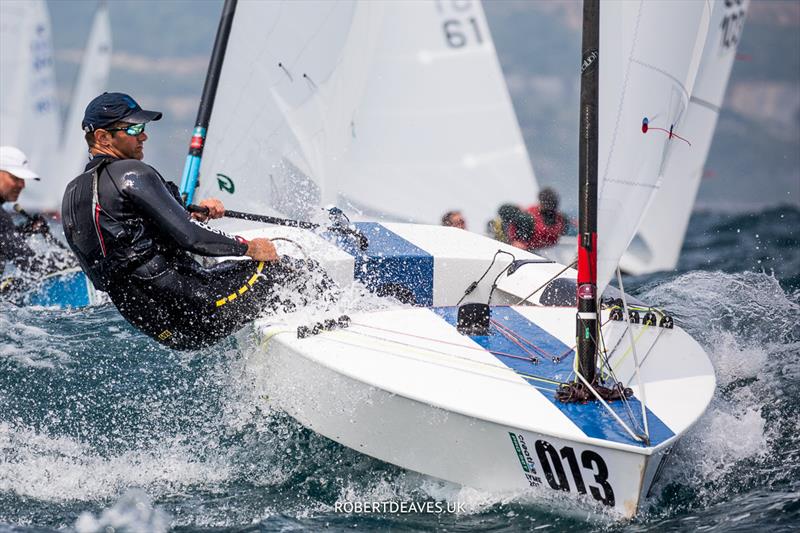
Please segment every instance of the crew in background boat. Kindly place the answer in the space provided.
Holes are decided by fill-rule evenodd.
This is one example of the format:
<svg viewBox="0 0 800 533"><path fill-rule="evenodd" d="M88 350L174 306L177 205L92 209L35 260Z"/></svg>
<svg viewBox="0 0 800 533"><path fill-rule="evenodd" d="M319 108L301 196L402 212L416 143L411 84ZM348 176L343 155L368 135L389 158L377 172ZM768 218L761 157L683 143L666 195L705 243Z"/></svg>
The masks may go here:
<svg viewBox="0 0 800 533"><path fill-rule="evenodd" d="M498 210L498 215L487 224L487 232L489 236L499 241L509 244L513 244L518 247L525 248L525 244L532 236L534 222L532 216L515 205L511 204L502 204Z"/></svg>
<svg viewBox="0 0 800 533"><path fill-rule="evenodd" d="M526 210L534 219L534 230L531 239L526 243L528 249L536 249L550 247L557 244L561 236L567 234L570 226L569 217L558 211L559 205L559 196L553 188L545 187L538 194L539 204L530 207Z"/></svg>
<svg viewBox="0 0 800 533"><path fill-rule="evenodd" d="M16 266L14 274L0 277L0 294L4 299L16 296L41 277L69 265L74 260L58 251L48 250L36 251L29 241L30 236L36 234L47 234L49 229L46 220L40 216L28 217L27 222L19 226L15 225L11 215L4 209L0 208L0 275L2 275L8 262ZM28 180L40 180L38 174L32 170L25 154L14 146L0 146L0 204L17 201Z"/></svg>
<svg viewBox="0 0 800 533"><path fill-rule="evenodd" d="M162 113L143 109L128 94L104 93L90 102L86 109L82 124L92 158L83 173L68 184L63 200L62 212L65 234L84 271L98 289L106 291L119 311L130 323L161 343L176 349L191 349L212 344L238 330L262 311L286 303L275 294L276 285L290 284L295 294L304 294L302 288L305 279L297 265L279 257L271 241L261 238L250 240L230 235L202 223L208 218L221 218L225 208L219 200L209 199L200 202L206 213L189 213L174 183L168 182L152 167L143 162L143 144L147 139L145 124L162 118ZM246 256L253 260L231 260L204 267L189 254L205 256Z"/></svg>
<svg viewBox="0 0 800 533"><path fill-rule="evenodd" d="M524 210L512 204L504 204L499 208L497 217L488 223L488 233L496 239L522 249L533 250L550 247L557 244L561 236L568 233L570 226L570 220L566 215L558 211L559 203L558 194L550 187L541 190L538 195L539 203Z"/></svg>
<svg viewBox="0 0 800 533"><path fill-rule="evenodd" d="M449 211L443 215L441 222L443 226L456 227L462 229L466 229L466 223L462 213L459 211L455 210L453 211Z"/></svg>

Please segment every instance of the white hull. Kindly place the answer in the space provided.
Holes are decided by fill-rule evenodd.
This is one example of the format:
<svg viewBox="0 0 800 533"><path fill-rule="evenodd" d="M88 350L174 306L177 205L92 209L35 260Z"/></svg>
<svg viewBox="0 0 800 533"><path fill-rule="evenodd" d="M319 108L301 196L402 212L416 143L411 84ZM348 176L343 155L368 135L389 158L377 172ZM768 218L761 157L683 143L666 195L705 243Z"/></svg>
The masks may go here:
<svg viewBox="0 0 800 533"><path fill-rule="evenodd" d="M248 361L255 374L267 376L267 392L273 405L284 410L311 430L369 456L440 479L493 492L517 491L533 486L586 495L627 518L634 515L648 492L662 457L705 410L716 386L713 369L701 347L680 328L632 325L645 391L640 388L625 322L608 321L608 311L603 311L603 331L610 365L619 381L634 389L628 416L617 401L614 408L633 432L643 433L640 398L646 392L650 445L637 440L597 402L564 404L554 399L556 384L572 380L575 311L573 307L508 306L564 268L556 263L527 264L510 276L500 275L493 299L493 319L523 335L544 350L537 364L521 359L499 334L482 337L461 335L454 325L455 305L467 285L486 271L497 248L512 250L518 260L539 258L464 231L446 228L391 224L384 227L431 254L431 301L424 307L398 306L370 313L350 314L351 326L298 339L297 327L337 316L332 312L310 319L307 313L257 321L254 328L258 346ZM266 231L273 236L291 234L341 285L369 268L370 257L388 261L403 247L395 243L362 256L363 264L354 270L354 257L318 237L288 229ZM510 261L500 260L467 301L486 300L489 284ZM575 272L569 269L560 275L567 281ZM539 294L527 301L537 304Z"/></svg>
<svg viewBox="0 0 800 533"><path fill-rule="evenodd" d="M649 489L666 447L649 454L578 443L545 434L464 415L399 395L346 376L322 364L301 357L289 350L276 347L262 361L259 353L253 357L253 364L265 366L271 401L307 428L356 451L395 465L447 481L496 493L515 493L536 487L559 490L566 479L566 490L574 495L585 494L603 504L604 498L622 517L632 517ZM555 455L559 462L556 467L551 461L546 468L536 450L549 446L558 452L569 454L571 449L578 461L592 453L601 458L609 473L608 479L597 483L594 462L588 468L579 466L580 478L577 482L566 458ZM550 479L544 473L552 472Z"/></svg>

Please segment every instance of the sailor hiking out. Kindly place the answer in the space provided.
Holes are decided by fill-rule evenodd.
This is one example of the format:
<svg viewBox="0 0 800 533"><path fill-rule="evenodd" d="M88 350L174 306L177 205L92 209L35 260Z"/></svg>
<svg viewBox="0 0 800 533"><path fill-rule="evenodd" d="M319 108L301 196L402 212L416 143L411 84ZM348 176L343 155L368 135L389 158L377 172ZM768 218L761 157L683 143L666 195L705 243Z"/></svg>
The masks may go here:
<svg viewBox="0 0 800 533"><path fill-rule="evenodd" d="M152 167L142 162L145 124L161 119L162 113L142 109L130 96L120 93L104 93L88 103L82 125L92 158L85 171L66 187L62 208L65 235L84 271L98 289L106 291L122 315L133 325L162 344L177 349L191 349L209 345L235 332L265 309L286 304L275 295L277 285L291 285L303 293L305 264L279 257L271 241L261 238L249 240L226 234L203 223L208 218L221 218L225 208L219 200L208 199L198 203L206 212L189 214L174 183L167 181ZM190 253L205 256L247 256L252 260L227 260L211 266L202 266Z"/></svg>

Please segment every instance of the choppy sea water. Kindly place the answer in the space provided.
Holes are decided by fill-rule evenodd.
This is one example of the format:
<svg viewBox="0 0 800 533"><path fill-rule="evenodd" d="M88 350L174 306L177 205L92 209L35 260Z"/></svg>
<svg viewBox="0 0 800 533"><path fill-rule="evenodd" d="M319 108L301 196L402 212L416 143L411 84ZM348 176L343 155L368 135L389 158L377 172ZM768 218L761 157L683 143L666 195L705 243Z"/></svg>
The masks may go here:
<svg viewBox="0 0 800 533"><path fill-rule="evenodd" d="M641 298L675 311L676 319L707 349L717 371L718 390L707 413L679 444L658 484L649 509L635 520L619 524L529 493L500 496L442 483L363 456L304 429L288 417L265 406L268 392L259 388L243 362L243 349L232 339L213 348L184 354L165 350L132 329L110 305L68 312L0 304L0 531L301 531L305 530L428 531L539 531L795 531L800 525L800 209L785 207L749 214L696 213L691 222L680 265L675 272L629 279L628 287ZM346 501L389 501L439 504L442 509L461 507L458 513L355 514L336 511Z"/></svg>

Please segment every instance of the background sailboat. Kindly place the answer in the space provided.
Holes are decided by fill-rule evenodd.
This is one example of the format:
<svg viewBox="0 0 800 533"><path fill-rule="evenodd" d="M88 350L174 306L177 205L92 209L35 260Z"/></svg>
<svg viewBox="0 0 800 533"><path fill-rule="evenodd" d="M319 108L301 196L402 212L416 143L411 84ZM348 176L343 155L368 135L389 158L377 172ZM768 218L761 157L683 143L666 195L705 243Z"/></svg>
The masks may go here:
<svg viewBox="0 0 800 533"><path fill-rule="evenodd" d="M86 106L91 100L106 89L111 66L112 50L112 39L108 5L103 1L99 5L95 13L76 80L72 91L69 109L64 123L62 141L58 156L58 170L51 173L54 179L59 180L57 204L59 208L65 186L74 176L83 171L88 159L88 151L83 132L80 127Z"/></svg>
<svg viewBox="0 0 800 533"><path fill-rule="evenodd" d="M18 146L29 156L32 165L43 178L41 182L31 184L20 200L20 204L31 212L41 211L58 212L64 188L69 180L82 171L87 159L87 148L79 125L87 102L105 89L110 69L111 53L111 32L107 5L102 1L96 10L76 81L73 89L66 122L63 122L57 93L49 14L45 0L16 1L0 1L0 17L2 45L0 108L0 143Z"/></svg>
<svg viewBox="0 0 800 533"><path fill-rule="evenodd" d="M44 0L11 0L0 2L0 104L0 144L17 146L25 152L34 168L43 176L47 176L45 170L47 163L57 150L61 119L57 93L49 14ZM40 200L32 200L30 207L41 206ZM39 188L31 186L31 190Z"/></svg>
<svg viewBox="0 0 800 533"><path fill-rule="evenodd" d="M688 142L676 143L664 167L660 188L649 207L631 244L621 260L622 268L633 275L672 269L676 266L705 167L723 100L749 5L749 0L736 1L716 0L712 4L711 20L696 81L682 125L680 133Z"/></svg>

